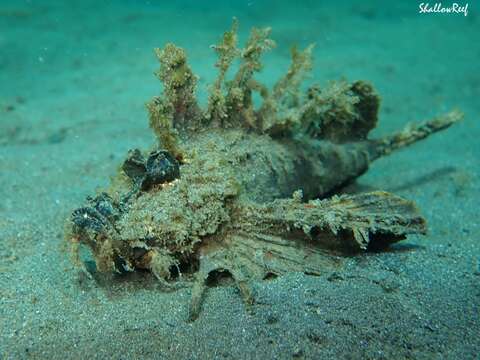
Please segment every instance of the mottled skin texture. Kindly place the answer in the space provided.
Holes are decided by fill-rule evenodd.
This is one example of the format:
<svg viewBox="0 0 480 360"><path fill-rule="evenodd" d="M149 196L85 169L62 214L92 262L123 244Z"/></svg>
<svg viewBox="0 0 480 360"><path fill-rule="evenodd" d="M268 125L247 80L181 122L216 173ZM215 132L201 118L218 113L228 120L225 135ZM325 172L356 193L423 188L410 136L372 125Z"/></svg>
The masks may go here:
<svg viewBox="0 0 480 360"><path fill-rule="evenodd" d="M150 270L167 289L179 283L193 282L190 318L198 316L207 278L219 272L227 272L233 277L247 305L254 301L248 285L249 280L295 271L318 274L326 268L339 266L344 255L400 240L409 234L424 234L427 226L412 202L384 192L327 197L366 171L373 160L421 139L458 121L462 114L454 112L382 139L368 140L368 132L376 125L379 99L372 86L364 82L340 83L323 90L313 85L302 98L298 92L302 72L310 68L311 46L301 53L294 51L292 65L286 76L278 82L271 94L253 79L253 74L261 68L259 60L261 52L272 47L268 29L253 31L245 49L236 49L236 23L215 48L219 54L219 78L212 90L208 108L204 111L198 106L194 95L196 78L187 65L185 52L171 44L156 52L161 64L159 77L164 83L164 97L155 97L148 105L150 123L170 164L163 171L145 181L147 166L142 162L157 160L159 152L130 152L123 166L107 191L88 201L87 206L74 211L67 237L76 245L85 244L91 248L99 271L127 272L142 269ZM226 70L236 55L243 61L233 81L224 81ZM259 91L264 98L264 104L258 111L252 107L251 91Z"/></svg>

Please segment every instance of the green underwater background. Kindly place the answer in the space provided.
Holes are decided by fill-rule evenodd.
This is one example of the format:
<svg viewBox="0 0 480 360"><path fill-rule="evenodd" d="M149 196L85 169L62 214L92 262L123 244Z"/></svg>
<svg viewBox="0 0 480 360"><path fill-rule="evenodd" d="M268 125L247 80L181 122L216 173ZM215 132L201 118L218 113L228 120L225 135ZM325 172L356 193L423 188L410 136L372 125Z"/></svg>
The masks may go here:
<svg viewBox="0 0 480 360"><path fill-rule="evenodd" d="M480 171L479 121L480 107L480 8L477 1L469 1L466 13L419 13L422 1L261 1L29 0L1 0L0 13L0 359L79 359L308 359L329 358L352 359L475 359L480 354L480 260L479 227ZM201 105L206 106L209 86L217 78L216 55L211 48L231 26L234 16L239 22L239 43L244 44L252 27L270 27L277 47L262 56L263 69L255 78L270 87L289 69L291 45L304 48L314 42L313 68L306 82L326 85L331 80L370 81L381 96L379 123L371 136L381 137L403 128L407 123L427 120L458 107L465 114L462 122L419 143L378 160L347 191L385 190L414 201L429 224L427 236L411 236L385 251L369 252L346 257L342 269L315 276L295 273L251 284L256 299L252 311L246 311L237 289L227 281L214 284L205 296L200 317L194 322L187 321L190 288L169 292L160 291L155 282L119 276L91 281L76 268L64 237L66 218L94 192L107 186L131 148L149 149L156 141L149 125L145 103L163 90L154 73L159 67L153 50L170 42L184 49L193 72L198 76L197 96Z"/></svg>

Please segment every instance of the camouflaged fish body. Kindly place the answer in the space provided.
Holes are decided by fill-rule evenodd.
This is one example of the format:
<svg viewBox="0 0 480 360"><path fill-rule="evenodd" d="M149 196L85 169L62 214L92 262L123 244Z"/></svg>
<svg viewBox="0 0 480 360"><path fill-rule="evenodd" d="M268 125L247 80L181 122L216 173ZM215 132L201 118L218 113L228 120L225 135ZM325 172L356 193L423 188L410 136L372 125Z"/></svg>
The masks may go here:
<svg viewBox="0 0 480 360"><path fill-rule="evenodd" d="M219 79L211 86L208 107L202 110L195 98L196 77L187 64L185 51L171 44L156 50L161 66L157 74L164 86L164 94L148 102L150 124L158 139L158 145L150 152L130 150L109 190L87 200L86 206L73 211L68 237L75 245L86 244L92 251L99 271L127 272L143 269L151 271L167 289L184 280L193 284L190 317L198 315L207 278L224 271L233 277L246 303L252 303L253 298L248 281L293 271L317 274L340 263L339 256L389 244L402 239L409 234L425 234L426 224L413 203L382 191L353 195L333 195L336 191L365 172L372 161L451 125L462 117L456 111L381 139L369 140L368 134L377 124L379 97L371 85L362 81L333 83L324 89L314 85L302 93L300 85L311 65L311 46L301 52L292 49L292 66L271 90L254 80L254 74L261 69L260 55L274 46L267 29L254 29L244 49L237 48L236 21L233 26L213 48L218 54ZM236 59L240 62L236 74L227 80L227 71ZM252 99L252 92L259 92L264 102L256 109Z"/></svg>

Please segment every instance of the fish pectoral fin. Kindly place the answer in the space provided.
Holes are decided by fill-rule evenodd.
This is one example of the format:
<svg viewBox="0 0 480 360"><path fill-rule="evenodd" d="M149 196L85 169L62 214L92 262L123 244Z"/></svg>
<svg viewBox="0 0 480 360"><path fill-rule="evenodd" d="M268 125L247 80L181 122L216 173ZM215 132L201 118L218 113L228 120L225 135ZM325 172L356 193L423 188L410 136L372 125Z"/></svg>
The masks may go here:
<svg viewBox="0 0 480 360"><path fill-rule="evenodd" d="M250 276L239 266L242 262L238 262L238 258L226 248L220 248L200 257L200 266L195 279L192 289L192 296L189 309L189 321L193 321L197 319L200 313L205 294L209 286L209 281L216 281L215 276L221 274L228 274L233 280L236 286L239 291L247 310L251 310L251 306L255 303L253 292L249 284Z"/></svg>
<svg viewBox="0 0 480 360"><path fill-rule="evenodd" d="M239 229L257 238L287 239L311 246L308 241L313 241L319 249L348 253L366 249L372 245L384 245L404 239L408 234L425 234L427 229L426 221L420 214L414 203L388 192L377 191L362 194L337 196L327 199L302 202L301 197L296 196L291 199L278 200L265 204L249 204L239 209L238 214Z"/></svg>

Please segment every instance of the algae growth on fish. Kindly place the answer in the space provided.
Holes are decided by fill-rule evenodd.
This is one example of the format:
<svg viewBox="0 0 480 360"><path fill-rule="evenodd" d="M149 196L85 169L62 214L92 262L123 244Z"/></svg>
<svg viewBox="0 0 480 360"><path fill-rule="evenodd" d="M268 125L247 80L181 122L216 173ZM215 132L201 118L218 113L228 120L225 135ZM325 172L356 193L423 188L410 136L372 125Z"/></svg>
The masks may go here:
<svg viewBox="0 0 480 360"><path fill-rule="evenodd" d="M413 143L460 120L463 115L455 111L380 139L369 139L368 134L376 126L380 99L374 88L367 82L333 82L326 87L312 85L302 93L301 84L312 65L312 45L301 51L292 48L292 62L286 74L269 90L253 77L262 68L261 55L276 46L269 37L270 29L253 29L244 48L237 48L237 24L235 20L233 26L213 48L218 55L218 77L210 89L207 109L200 108L195 95L197 78L188 65L185 51L171 43L155 51L160 63L157 75L163 84L163 93L147 103L150 124L159 142L150 150L131 149L108 189L87 200L86 204L72 213L67 234L77 254L79 245L87 245L93 253L98 271L123 273L144 270L151 271L165 289L175 288L178 283L192 284L191 318L198 316L207 279L215 273L226 272L232 277L246 303L252 305L254 298L248 282L293 271L316 274L341 265L342 257L374 247L382 247L405 238L408 234L425 234L426 222L412 202L392 194L380 191L353 195L334 195L342 187L366 172L372 161ZM251 97L255 91L263 98L261 106L255 107ZM237 60L236 73L231 77L227 75Z"/></svg>

